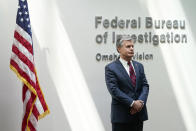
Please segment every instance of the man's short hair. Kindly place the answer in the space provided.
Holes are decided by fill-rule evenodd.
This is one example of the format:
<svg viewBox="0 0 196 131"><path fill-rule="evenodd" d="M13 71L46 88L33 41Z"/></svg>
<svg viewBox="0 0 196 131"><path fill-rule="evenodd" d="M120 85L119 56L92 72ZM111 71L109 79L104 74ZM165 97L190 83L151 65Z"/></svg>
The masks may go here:
<svg viewBox="0 0 196 131"><path fill-rule="evenodd" d="M117 37L116 46L116 48L121 47L123 43L124 40L131 41L132 41L132 39L130 35L121 35Z"/></svg>

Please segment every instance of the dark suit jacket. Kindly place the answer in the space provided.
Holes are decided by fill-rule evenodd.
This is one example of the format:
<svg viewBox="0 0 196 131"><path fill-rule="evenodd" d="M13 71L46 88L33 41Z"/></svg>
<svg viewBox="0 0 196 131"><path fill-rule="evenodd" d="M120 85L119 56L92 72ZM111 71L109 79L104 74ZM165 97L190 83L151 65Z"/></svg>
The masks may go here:
<svg viewBox="0 0 196 131"><path fill-rule="evenodd" d="M138 120L144 121L148 119L146 104L147 99L149 91L149 86L145 76L143 65L139 62L133 61L133 65L136 73L136 87L133 87L131 80L128 74L123 66L119 60L118 58L117 60L109 64L105 67L105 79L107 87L112 97L111 110L111 122L114 123L128 123L133 121L136 119L140 119ZM144 101L144 105L143 109L139 112L133 115L130 114L130 105L132 104L133 100L140 100Z"/></svg>

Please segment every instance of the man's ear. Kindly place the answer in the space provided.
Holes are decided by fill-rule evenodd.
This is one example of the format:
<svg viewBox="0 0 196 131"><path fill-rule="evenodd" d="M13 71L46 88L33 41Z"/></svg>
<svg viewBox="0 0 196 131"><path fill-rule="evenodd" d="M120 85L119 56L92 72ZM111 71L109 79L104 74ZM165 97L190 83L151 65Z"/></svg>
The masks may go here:
<svg viewBox="0 0 196 131"><path fill-rule="evenodd" d="M117 51L119 54L120 52L119 53L120 48L120 47L117 47Z"/></svg>

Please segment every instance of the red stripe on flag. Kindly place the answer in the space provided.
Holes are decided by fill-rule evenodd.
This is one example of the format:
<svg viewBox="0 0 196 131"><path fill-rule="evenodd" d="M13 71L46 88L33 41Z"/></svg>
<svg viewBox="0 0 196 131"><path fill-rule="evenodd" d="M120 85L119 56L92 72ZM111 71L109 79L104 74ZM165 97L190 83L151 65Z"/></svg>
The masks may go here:
<svg viewBox="0 0 196 131"><path fill-rule="evenodd" d="M33 56L33 49L31 44L25 39L16 31L14 33L14 38L22 44Z"/></svg>
<svg viewBox="0 0 196 131"><path fill-rule="evenodd" d="M36 105L34 105L33 110L32 112L37 120L38 122L38 116L40 115L37 109Z"/></svg>
<svg viewBox="0 0 196 131"><path fill-rule="evenodd" d="M13 60L11 58L10 64L17 70L21 77L22 76L30 85L31 83L32 87L35 87L35 84L26 73L27 72L25 72L22 70L20 68L17 63Z"/></svg>
<svg viewBox="0 0 196 131"><path fill-rule="evenodd" d="M30 131L36 131L36 130L32 124L30 120L28 123L28 127L30 128Z"/></svg>
<svg viewBox="0 0 196 131"><path fill-rule="evenodd" d="M43 97L43 95L38 82L37 75L36 73L36 89L38 97L41 103L45 113L46 110L48 110L47 106Z"/></svg>
<svg viewBox="0 0 196 131"><path fill-rule="evenodd" d="M12 50L18 57L21 61L27 65L32 72L34 72L34 67L33 63L21 52L13 43Z"/></svg>
<svg viewBox="0 0 196 131"><path fill-rule="evenodd" d="M26 92L28 89L28 87L27 86L23 86L22 91L22 99L24 103Z"/></svg>

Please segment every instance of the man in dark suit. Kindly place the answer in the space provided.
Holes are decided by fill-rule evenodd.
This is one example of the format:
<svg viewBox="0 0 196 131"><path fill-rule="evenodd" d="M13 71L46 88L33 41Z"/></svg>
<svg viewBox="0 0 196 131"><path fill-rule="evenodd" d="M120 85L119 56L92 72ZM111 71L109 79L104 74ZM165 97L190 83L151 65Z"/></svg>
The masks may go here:
<svg viewBox="0 0 196 131"><path fill-rule="evenodd" d="M118 38L116 44L117 51L119 52L120 56L117 60L109 64L105 67L105 79L107 87L112 97L111 109L111 113L112 131L142 131L143 129L143 121L147 120L148 118L146 104L149 91L149 85L146 79L145 73L144 72L144 68L142 64L133 60L132 59L134 55L134 45L132 40L130 36L126 35L125 35Z"/></svg>

